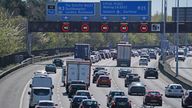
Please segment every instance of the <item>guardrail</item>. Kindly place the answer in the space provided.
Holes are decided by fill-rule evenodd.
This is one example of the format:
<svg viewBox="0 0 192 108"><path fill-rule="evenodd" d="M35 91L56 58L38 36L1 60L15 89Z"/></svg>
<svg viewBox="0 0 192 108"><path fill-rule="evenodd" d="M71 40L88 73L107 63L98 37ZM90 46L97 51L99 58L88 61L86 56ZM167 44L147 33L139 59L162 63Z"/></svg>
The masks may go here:
<svg viewBox="0 0 192 108"><path fill-rule="evenodd" d="M191 89L192 87L192 81L191 81L187 79L182 76L178 75L180 76L176 76L176 73L172 71L174 70L171 69L171 67L168 61L169 61L174 58L169 58L168 60L163 63L164 62L159 60L159 62L158 66L161 72L170 79L174 82L177 83L181 84L185 89Z"/></svg>
<svg viewBox="0 0 192 108"><path fill-rule="evenodd" d="M63 57L71 56L74 54L72 53L64 53L62 54L51 56L46 57L38 56L31 58L29 58L23 61L19 64L7 70L2 72L1 74L0 72L0 79L13 72L16 70L26 66L30 64L38 62L43 61L49 60L54 58Z"/></svg>

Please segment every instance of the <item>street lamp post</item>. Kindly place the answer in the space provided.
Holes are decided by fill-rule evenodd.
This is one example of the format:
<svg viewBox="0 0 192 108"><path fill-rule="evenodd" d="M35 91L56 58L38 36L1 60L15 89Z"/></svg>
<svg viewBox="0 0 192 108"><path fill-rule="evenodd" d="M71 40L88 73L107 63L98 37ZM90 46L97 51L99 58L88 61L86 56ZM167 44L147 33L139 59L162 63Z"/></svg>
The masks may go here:
<svg viewBox="0 0 192 108"><path fill-rule="evenodd" d="M179 47L178 49L179 45L179 0L177 0L177 22L176 20L177 24L176 39L176 77L177 77L179 73L178 68L178 51Z"/></svg>

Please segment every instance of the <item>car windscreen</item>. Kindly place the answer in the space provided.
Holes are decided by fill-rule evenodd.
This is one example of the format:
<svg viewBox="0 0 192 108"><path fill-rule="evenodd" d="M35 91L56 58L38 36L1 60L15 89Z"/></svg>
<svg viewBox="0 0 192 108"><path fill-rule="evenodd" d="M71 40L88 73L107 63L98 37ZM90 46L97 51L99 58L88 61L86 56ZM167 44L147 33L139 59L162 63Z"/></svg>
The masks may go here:
<svg viewBox="0 0 192 108"><path fill-rule="evenodd" d="M148 94L156 96L156 95L160 95L160 93L159 92L155 92L154 90L154 92L152 91L150 92L148 92Z"/></svg>
<svg viewBox="0 0 192 108"><path fill-rule="evenodd" d="M170 89L182 89L182 87L177 85L174 85L170 86Z"/></svg>
<svg viewBox="0 0 192 108"><path fill-rule="evenodd" d="M76 85L71 87L75 90L85 90L86 88L86 86L84 85Z"/></svg>
<svg viewBox="0 0 192 108"><path fill-rule="evenodd" d="M50 90L48 89L34 89L34 94L40 96L45 96L49 94L50 94Z"/></svg>
<svg viewBox="0 0 192 108"><path fill-rule="evenodd" d="M112 98L114 96L124 96L125 95L124 92L112 92L111 94Z"/></svg>
<svg viewBox="0 0 192 108"><path fill-rule="evenodd" d="M141 92L145 92L145 87L140 86L142 87L138 86L133 86L131 89L131 91Z"/></svg>
<svg viewBox="0 0 192 108"><path fill-rule="evenodd" d="M115 101L118 102L128 102L128 98L115 98Z"/></svg>
<svg viewBox="0 0 192 108"><path fill-rule="evenodd" d="M109 77L100 77L101 80L109 80Z"/></svg>
<svg viewBox="0 0 192 108"><path fill-rule="evenodd" d="M96 106L97 104L97 102L95 101L84 101L83 104L89 106Z"/></svg>
<svg viewBox="0 0 192 108"><path fill-rule="evenodd" d="M88 99L85 97L77 97L73 99L73 102L80 102L84 99Z"/></svg>
<svg viewBox="0 0 192 108"><path fill-rule="evenodd" d="M54 104L50 102L43 102L39 103L39 106L54 106Z"/></svg>
<svg viewBox="0 0 192 108"><path fill-rule="evenodd" d="M89 92L77 92L76 96L77 95L86 96L90 96Z"/></svg>

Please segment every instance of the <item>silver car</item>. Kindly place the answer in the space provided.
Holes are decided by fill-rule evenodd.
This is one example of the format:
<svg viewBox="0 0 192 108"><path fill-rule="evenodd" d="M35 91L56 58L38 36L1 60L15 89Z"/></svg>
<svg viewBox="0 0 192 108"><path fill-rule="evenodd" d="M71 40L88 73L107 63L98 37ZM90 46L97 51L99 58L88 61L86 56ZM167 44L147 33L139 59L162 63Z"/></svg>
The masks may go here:
<svg viewBox="0 0 192 108"><path fill-rule="evenodd" d="M182 86L183 85L177 84L170 84L166 87L165 88L165 96L168 97L170 96L175 97L182 97L184 90Z"/></svg>

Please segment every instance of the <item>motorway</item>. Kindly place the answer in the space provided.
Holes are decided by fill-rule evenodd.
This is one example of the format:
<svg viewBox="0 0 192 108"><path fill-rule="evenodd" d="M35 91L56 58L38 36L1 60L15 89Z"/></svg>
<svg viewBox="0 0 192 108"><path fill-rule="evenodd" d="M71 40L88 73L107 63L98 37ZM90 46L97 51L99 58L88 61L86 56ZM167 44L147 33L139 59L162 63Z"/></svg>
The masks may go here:
<svg viewBox="0 0 192 108"><path fill-rule="evenodd" d="M44 69L45 64L53 62L51 60L50 61L35 63L26 67L20 69L12 73L5 77L0 80L0 88L1 86L0 95L0 107L3 108L28 108L29 100L28 91L30 90L29 87L30 79L32 78L34 70L40 70ZM106 59L108 60L101 60L100 62L93 64L93 68L98 65L102 66L106 66L107 69L110 74L110 76L112 79L112 84L111 88L105 87L96 87L96 85L91 83L89 90L95 99L101 104L101 108L107 108L106 105L106 94L108 94L110 90L119 89L125 92L127 96L128 89L124 87L124 79L118 78L118 67L114 67L116 66L116 62L110 59ZM159 74L159 79L145 79L143 78L144 74L144 68L139 66L138 64L139 58L135 57L136 58L132 58L132 66L133 72L137 73L141 76L141 80L146 86L147 84L147 89L159 90L163 95L163 106L160 108L181 108L181 99L179 98L168 98L164 96L165 85L166 86L173 82L167 78L167 77L160 73ZM65 88L62 86L61 79L61 69L57 69L57 74L51 74L50 76L52 77L53 81L55 87L53 92L53 101L58 104L58 108L69 108L70 104L70 102L65 92ZM132 103L133 108L142 108L143 98L143 96L128 96ZM151 67L157 67L159 61L155 60L151 60L151 61L148 66ZM69 58L63 58L63 60L65 60L72 57L67 57Z"/></svg>
<svg viewBox="0 0 192 108"><path fill-rule="evenodd" d="M187 79L191 81L192 81L192 57L187 57L185 61L183 62L184 61L179 61L179 75L182 76ZM174 67L176 67L176 63L174 59L172 59L168 61L170 65L172 70L174 71L172 72L176 72L176 68Z"/></svg>

